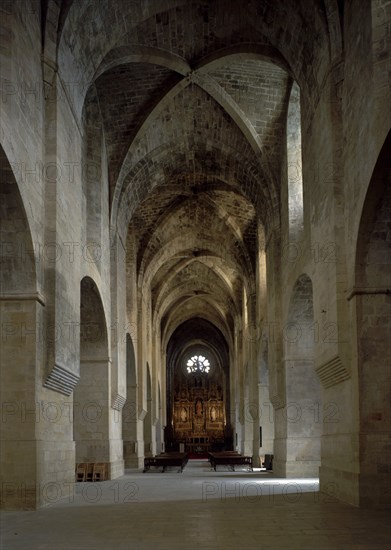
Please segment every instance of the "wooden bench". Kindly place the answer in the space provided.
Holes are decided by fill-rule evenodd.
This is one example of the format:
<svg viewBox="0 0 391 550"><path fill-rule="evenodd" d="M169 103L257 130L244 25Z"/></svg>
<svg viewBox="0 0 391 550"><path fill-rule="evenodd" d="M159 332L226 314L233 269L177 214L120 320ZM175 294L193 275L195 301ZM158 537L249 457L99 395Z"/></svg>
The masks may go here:
<svg viewBox="0 0 391 550"><path fill-rule="evenodd" d="M188 453L161 453L155 457L158 462L158 466L161 466L163 473L167 467L178 467L181 473L188 462Z"/></svg>
<svg viewBox="0 0 391 550"><path fill-rule="evenodd" d="M178 467L180 472L182 472L188 461L188 453L162 453L153 457L148 457L144 459L144 468L143 472L149 471L152 466L156 468L162 468L162 472L165 472L168 467Z"/></svg>
<svg viewBox="0 0 391 550"><path fill-rule="evenodd" d="M97 482L104 481L108 479L108 463L76 463L76 482Z"/></svg>
<svg viewBox="0 0 391 550"><path fill-rule="evenodd" d="M253 471L253 465L252 456L245 456L240 454L235 451L227 451L229 452L209 453L209 460L211 465L216 472L217 465L222 465L230 467L235 472L235 465L242 466L246 466L249 471Z"/></svg>
<svg viewBox="0 0 391 550"><path fill-rule="evenodd" d="M80 463L76 464L76 482L85 482L86 480L86 469L87 471L86 463Z"/></svg>
<svg viewBox="0 0 391 550"><path fill-rule="evenodd" d="M240 453L236 452L238 451L216 451L208 452L208 459L212 467L214 468L215 464L215 457L230 456L240 456Z"/></svg>
<svg viewBox="0 0 391 550"><path fill-rule="evenodd" d="M107 475L107 471L106 464L104 463L96 463L94 464L93 473L93 482L97 482L106 480L108 476Z"/></svg>

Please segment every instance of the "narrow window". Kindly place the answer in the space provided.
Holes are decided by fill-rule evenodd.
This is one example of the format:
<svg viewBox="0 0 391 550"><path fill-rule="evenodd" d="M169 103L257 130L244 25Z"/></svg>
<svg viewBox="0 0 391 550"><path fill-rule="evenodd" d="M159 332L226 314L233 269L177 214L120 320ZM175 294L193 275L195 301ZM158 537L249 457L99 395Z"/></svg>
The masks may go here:
<svg viewBox="0 0 391 550"><path fill-rule="evenodd" d="M288 187L289 229L289 236L290 240L297 240L303 225L303 192L302 169L301 125L300 100L300 89L295 81L292 86L288 108L287 123L287 165Z"/></svg>

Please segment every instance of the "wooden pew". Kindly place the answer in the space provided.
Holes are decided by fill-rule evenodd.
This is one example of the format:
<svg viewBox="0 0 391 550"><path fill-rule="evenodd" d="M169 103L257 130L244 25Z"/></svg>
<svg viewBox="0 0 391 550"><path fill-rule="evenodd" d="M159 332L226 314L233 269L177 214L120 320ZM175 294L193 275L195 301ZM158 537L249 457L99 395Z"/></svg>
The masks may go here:
<svg viewBox="0 0 391 550"><path fill-rule="evenodd" d="M208 459L211 465L211 467L215 468L215 458L213 457L226 456L238 456L241 454L236 451L232 450L229 451L224 451L208 452Z"/></svg>
<svg viewBox="0 0 391 550"><path fill-rule="evenodd" d="M215 471L218 465L222 465L230 467L235 472L235 465L246 466L252 472L253 468L252 456L245 456L240 454L235 451L229 451L227 452L213 453L209 453L210 457L209 459L211 464Z"/></svg>
<svg viewBox="0 0 391 550"><path fill-rule="evenodd" d="M177 453L161 453L153 457L148 457L144 459L144 468L143 472L146 472L150 470L151 466L158 468L162 468L162 472L165 472L168 467L178 467L180 472L182 472L188 461L188 453Z"/></svg>

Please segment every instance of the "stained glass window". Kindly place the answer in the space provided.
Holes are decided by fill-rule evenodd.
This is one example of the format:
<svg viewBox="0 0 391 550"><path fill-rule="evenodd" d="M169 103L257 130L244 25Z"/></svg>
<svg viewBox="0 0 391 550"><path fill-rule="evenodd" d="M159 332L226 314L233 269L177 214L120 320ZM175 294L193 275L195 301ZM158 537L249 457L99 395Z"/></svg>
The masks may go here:
<svg viewBox="0 0 391 550"><path fill-rule="evenodd" d="M187 372L190 373L209 373L210 367L210 363L208 359L204 356L202 355L196 355L188 359L186 366L187 364Z"/></svg>

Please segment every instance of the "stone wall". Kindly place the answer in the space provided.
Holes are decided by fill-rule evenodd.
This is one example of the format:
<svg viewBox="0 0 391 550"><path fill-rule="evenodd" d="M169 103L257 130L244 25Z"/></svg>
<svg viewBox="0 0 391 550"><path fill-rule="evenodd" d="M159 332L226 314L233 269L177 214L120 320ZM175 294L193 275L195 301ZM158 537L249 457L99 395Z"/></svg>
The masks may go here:
<svg viewBox="0 0 391 550"><path fill-rule="evenodd" d="M200 6L179 0L144 2L23 2L2 4L1 43L0 161L2 254L1 303L2 453L3 505L18 508L44 506L69 491L77 461L107 462L111 479L122 474L124 466L141 467L144 455L160 449L166 418L166 356L171 336L189 321L201 318L217 327L225 343L230 382L230 414L236 447L256 458L266 450L275 454L276 473L283 475L316 475L319 466L321 490L354 505L384 505L389 496L379 494L391 471L386 455L389 412L385 399L389 378L383 358L390 354L386 334L389 324L389 200L385 194L390 124L390 3L385 0L312 3L305 0L249 2L246 10L227 0ZM292 201L292 161L303 180L302 200ZM206 328L199 337L213 348L216 344ZM94 322L99 324L101 339L93 336ZM376 475L367 471L375 463Z"/></svg>

